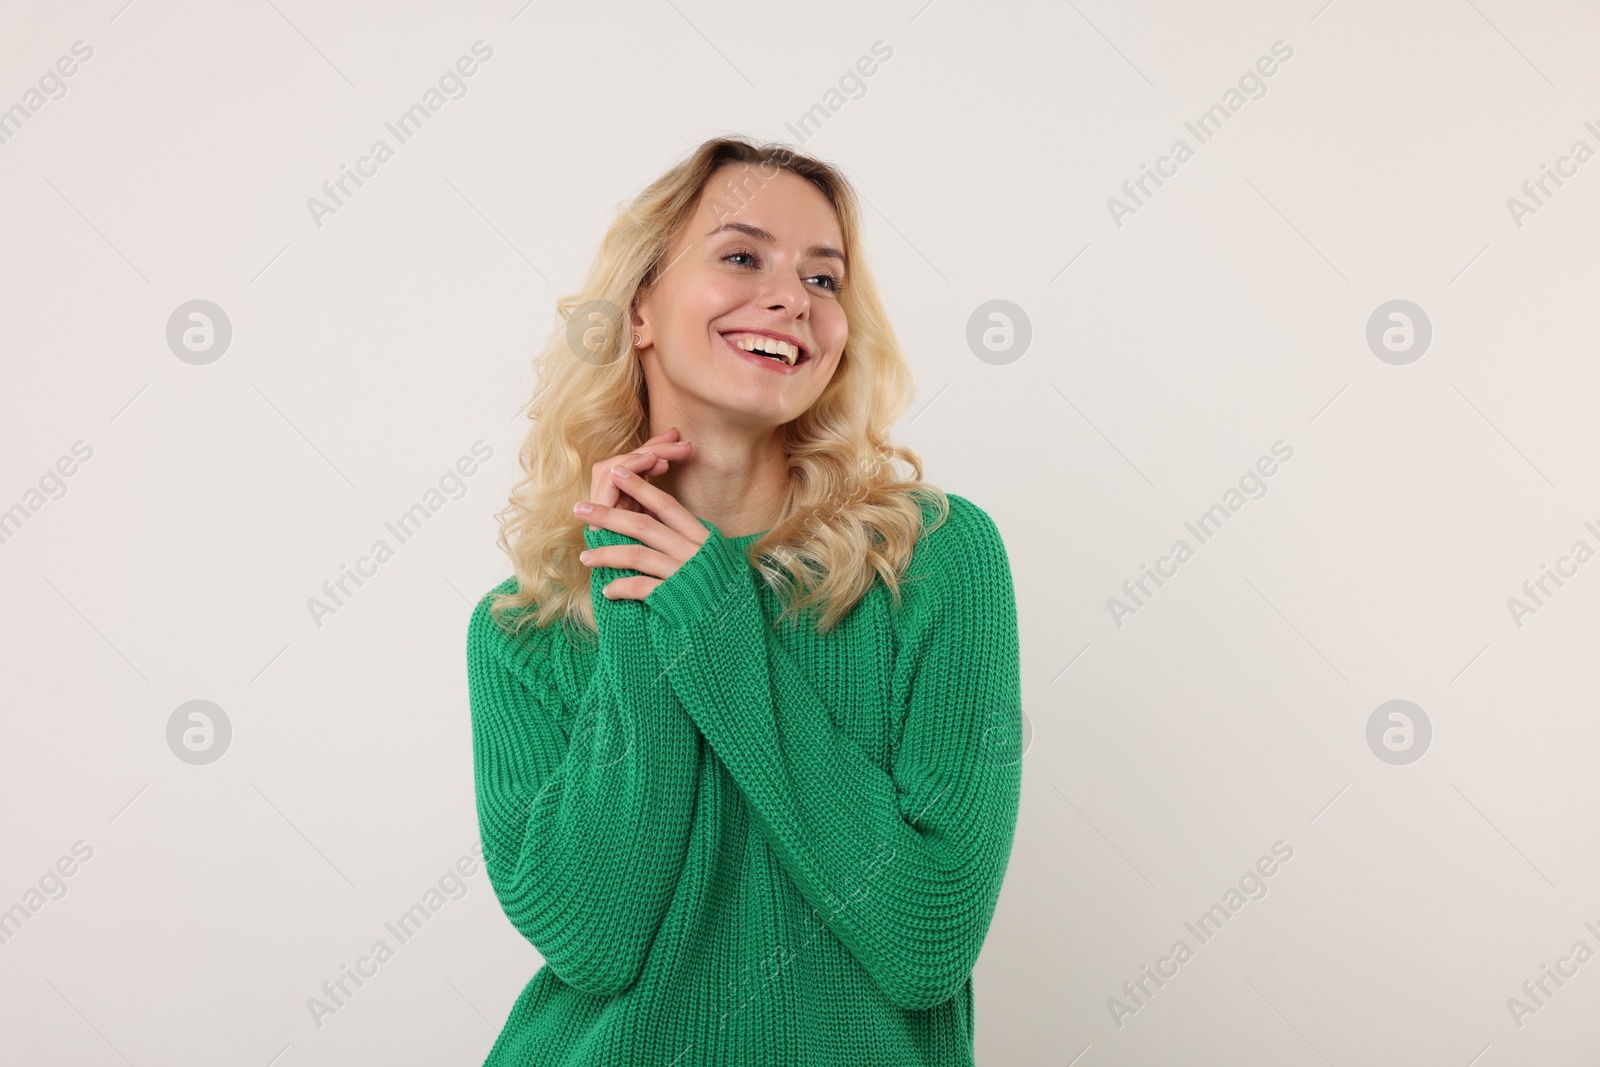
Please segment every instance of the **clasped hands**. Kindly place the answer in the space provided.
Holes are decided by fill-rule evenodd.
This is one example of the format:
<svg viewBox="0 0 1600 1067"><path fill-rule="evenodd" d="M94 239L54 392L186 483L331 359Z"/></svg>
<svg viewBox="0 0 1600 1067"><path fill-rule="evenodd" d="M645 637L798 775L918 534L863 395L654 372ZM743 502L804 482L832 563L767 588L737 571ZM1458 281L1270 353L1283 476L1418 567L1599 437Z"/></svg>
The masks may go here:
<svg viewBox="0 0 1600 1067"><path fill-rule="evenodd" d="M670 494L646 482L643 476L665 473L670 460L681 460L688 456L691 442L681 441L676 427L645 441L639 451L611 457L594 464L590 500L576 503L573 512L593 526L630 536L641 544L601 546L581 553L579 559L588 566L635 570L641 574L611 581L601 592L609 599L643 599L687 562L710 536L708 529Z"/></svg>

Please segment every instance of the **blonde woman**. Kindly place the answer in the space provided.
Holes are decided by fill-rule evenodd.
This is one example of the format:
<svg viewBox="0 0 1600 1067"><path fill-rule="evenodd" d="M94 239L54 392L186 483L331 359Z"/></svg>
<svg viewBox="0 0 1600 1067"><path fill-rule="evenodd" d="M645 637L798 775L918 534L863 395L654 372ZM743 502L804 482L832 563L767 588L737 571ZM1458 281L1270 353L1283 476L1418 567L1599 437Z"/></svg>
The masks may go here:
<svg viewBox="0 0 1600 1067"><path fill-rule="evenodd" d="M508 919L545 959L513 1006L485 1065L953 1065L973 1063L973 968L989 927L1011 851L1020 795L1020 684L1016 605L1007 554L995 524L979 506L921 481L921 460L887 436L912 397L912 379L863 256L856 195L837 169L786 148L722 137L705 143L643 191L612 223L581 291L557 305L562 317L540 357L519 483L500 521L515 574L485 595L471 618L467 645L478 816L490 880Z"/></svg>

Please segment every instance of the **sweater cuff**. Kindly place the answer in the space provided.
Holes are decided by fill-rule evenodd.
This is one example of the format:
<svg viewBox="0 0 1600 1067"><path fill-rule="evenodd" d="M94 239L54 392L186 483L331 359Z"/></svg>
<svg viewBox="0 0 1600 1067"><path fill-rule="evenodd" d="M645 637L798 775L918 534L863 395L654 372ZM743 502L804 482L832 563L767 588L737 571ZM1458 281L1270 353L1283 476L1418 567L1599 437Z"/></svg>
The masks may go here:
<svg viewBox="0 0 1600 1067"><path fill-rule="evenodd" d="M700 518L710 535L697 552L651 592L643 603L673 628L681 628L698 618L727 611L753 591L753 570L743 550L721 534L712 523Z"/></svg>

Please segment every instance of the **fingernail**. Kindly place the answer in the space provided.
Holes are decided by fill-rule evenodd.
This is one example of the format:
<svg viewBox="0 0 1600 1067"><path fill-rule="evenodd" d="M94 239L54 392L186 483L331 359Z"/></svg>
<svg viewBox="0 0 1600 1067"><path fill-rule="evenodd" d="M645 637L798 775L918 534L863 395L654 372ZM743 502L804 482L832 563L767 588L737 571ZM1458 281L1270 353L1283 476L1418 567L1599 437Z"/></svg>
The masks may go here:
<svg viewBox="0 0 1600 1067"><path fill-rule="evenodd" d="M611 468L613 474L620 478L627 478L632 476L632 472L621 466L618 465Z"/></svg>
<svg viewBox="0 0 1600 1067"><path fill-rule="evenodd" d="M584 501L580 501L574 505L574 513L580 516L584 516L590 514L593 507L591 503Z"/></svg>
<svg viewBox="0 0 1600 1067"><path fill-rule="evenodd" d="M591 552L586 551L582 553L581 552L579 557L580 561L587 564L591 558Z"/></svg>

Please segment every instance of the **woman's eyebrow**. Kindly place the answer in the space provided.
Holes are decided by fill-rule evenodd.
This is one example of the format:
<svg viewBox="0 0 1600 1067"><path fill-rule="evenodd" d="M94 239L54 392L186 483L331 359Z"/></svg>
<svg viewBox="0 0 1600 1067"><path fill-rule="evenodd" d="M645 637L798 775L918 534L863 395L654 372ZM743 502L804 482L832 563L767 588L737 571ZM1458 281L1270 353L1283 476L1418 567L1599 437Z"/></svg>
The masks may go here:
<svg viewBox="0 0 1600 1067"><path fill-rule="evenodd" d="M774 244L777 240L771 233L759 227L750 224L735 222L729 222L707 234L708 238L722 232L731 230L741 232L755 239ZM844 254L831 246L815 246L806 251L808 255L835 258L842 264L846 262Z"/></svg>

